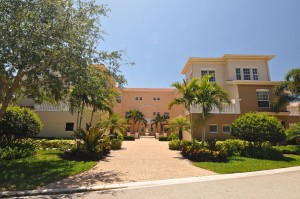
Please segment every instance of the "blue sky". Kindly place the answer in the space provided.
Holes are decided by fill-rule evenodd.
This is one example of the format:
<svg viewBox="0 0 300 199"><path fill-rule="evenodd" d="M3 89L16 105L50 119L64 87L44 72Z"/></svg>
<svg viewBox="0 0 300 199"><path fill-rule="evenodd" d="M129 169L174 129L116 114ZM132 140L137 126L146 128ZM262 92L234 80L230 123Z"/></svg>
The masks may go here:
<svg viewBox="0 0 300 199"><path fill-rule="evenodd" d="M102 19L103 28L108 34L98 48L110 51L122 49L127 49L128 59L137 63L133 66L124 66L122 70L128 82L127 87L169 87L173 81L182 81L183 77L180 72L189 57L219 57L225 54L275 54L276 56L270 63L271 80L282 80L286 72L292 68L300 68L300 0L184 0L103 0L98 2L107 4L111 11L108 18Z"/></svg>

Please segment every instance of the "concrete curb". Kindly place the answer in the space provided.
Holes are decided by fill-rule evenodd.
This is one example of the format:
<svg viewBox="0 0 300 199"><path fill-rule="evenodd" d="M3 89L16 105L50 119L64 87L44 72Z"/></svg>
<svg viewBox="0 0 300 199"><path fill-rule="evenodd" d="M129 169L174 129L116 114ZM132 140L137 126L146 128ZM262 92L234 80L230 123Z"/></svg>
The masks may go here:
<svg viewBox="0 0 300 199"><path fill-rule="evenodd" d="M0 193L0 198L9 197L22 196L45 195L54 195L59 194L74 193L94 191L99 191L117 189L130 189L150 187L159 186L165 186L167 185L182 184L200 182L213 181L239 178L259 176L266 175L274 174L283 173L287 172L300 171L300 166L296 166L298 167L293 167L277 169L260 171L254 172L241 173L227 174L222 174L206 176L194 177L185 178L171 179L151 181L140 182L136 182L120 184L115 184L103 185L88 187L69 188L57 189L32 190L18 191L9 191Z"/></svg>

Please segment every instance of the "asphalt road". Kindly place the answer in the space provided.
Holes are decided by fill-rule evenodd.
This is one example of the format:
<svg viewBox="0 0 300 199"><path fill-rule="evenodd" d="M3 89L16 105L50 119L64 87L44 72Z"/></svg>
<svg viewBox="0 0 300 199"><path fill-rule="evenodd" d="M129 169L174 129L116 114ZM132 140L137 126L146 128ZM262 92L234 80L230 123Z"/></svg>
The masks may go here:
<svg viewBox="0 0 300 199"><path fill-rule="evenodd" d="M128 189L90 192L47 196L24 197L27 198L53 198L58 199L62 198L67 199L79 198L94 199L108 199L112 198L125 199L170 199L180 198L187 199L200 199L204 198L223 199L239 199L241 198L246 199L250 198L257 199L271 198L272 199L300 199L300 171L295 171L291 172L288 172L277 174L231 179L192 183L181 184L149 187Z"/></svg>

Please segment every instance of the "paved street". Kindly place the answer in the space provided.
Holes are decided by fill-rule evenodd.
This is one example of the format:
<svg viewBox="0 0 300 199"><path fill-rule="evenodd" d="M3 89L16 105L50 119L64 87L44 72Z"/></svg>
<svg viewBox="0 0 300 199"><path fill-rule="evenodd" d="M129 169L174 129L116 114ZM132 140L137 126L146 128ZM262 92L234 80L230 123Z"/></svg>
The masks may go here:
<svg viewBox="0 0 300 199"><path fill-rule="evenodd" d="M299 187L300 181L300 171L294 171L285 173L257 176L253 177L233 178L235 179L218 180L203 182L180 184L161 186L157 186L142 188L115 190L71 194L51 196L43 196L29 197L32 198L83 198L94 199L98 198L105 199L115 198L122 199L129 199L133 198L142 199L166 199L170 198L175 199L175 198L196 199L206 198L221 199L241 199L239 198L248 199L266 199L270 198L275 199L299 199L300 197Z"/></svg>
<svg viewBox="0 0 300 199"><path fill-rule="evenodd" d="M109 184L155 180L199 176L212 175L216 173L193 166L188 160L182 158L181 154L177 151L172 151L168 149L168 142L163 142L156 140L153 138L142 138L135 141L124 141L123 143L122 150L112 151L110 155L104 160L99 162L93 169L75 176L70 177L61 181L50 184L43 188L56 188L88 186L94 186L104 184Z"/></svg>

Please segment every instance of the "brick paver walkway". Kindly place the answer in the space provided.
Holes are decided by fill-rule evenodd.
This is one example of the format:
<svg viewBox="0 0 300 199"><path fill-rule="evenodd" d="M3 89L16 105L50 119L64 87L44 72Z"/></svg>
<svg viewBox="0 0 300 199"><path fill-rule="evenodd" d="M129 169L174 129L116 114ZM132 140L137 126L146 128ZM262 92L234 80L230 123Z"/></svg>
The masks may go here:
<svg viewBox="0 0 300 199"><path fill-rule="evenodd" d="M135 141L124 141L121 150L113 151L111 153L105 160L101 160L95 167L90 170L74 176L72 176L61 181L50 184L43 188L56 188L98 185L102 184L121 183L154 180L177 178L199 176L212 175L216 173L193 166L188 160L182 158L181 154L177 151L172 151L168 149L168 142L161 142L152 138L142 138Z"/></svg>

